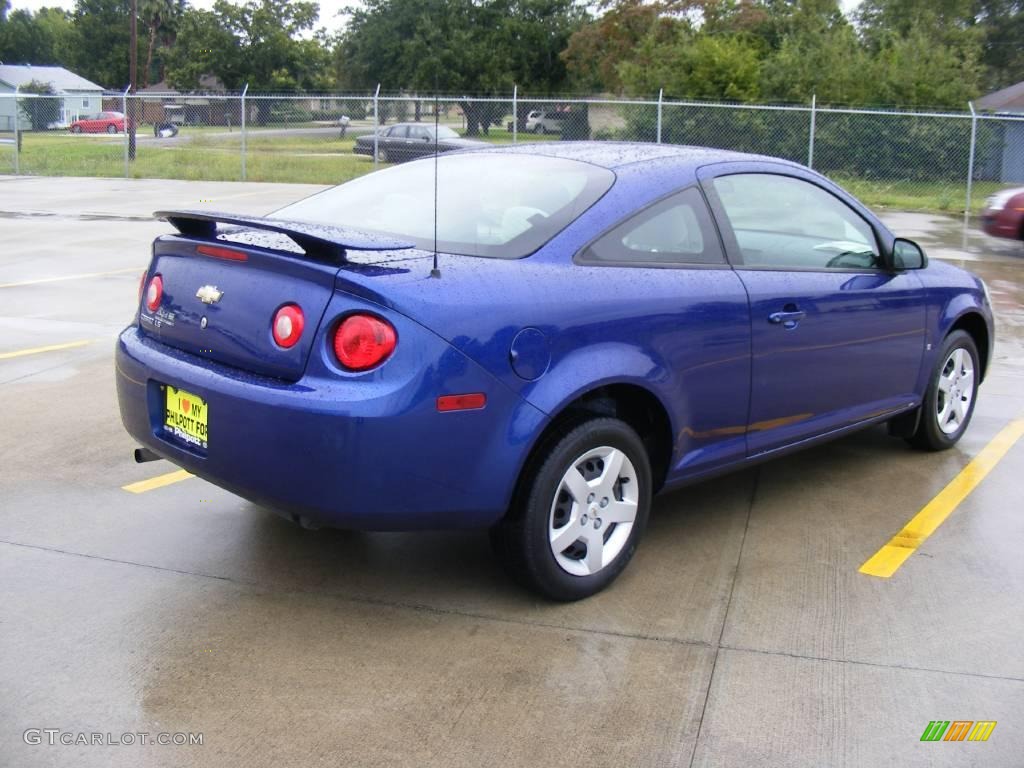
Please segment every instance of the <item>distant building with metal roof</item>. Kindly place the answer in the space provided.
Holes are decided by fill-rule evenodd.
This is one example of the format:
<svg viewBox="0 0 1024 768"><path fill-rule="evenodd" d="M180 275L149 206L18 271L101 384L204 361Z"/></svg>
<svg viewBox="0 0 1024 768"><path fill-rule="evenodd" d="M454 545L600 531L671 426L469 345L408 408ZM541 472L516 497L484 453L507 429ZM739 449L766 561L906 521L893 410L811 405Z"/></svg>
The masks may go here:
<svg viewBox="0 0 1024 768"><path fill-rule="evenodd" d="M1024 81L988 94L974 101L973 106L975 110L1006 118L997 122L985 121L987 125L997 127L996 131L990 133L993 137L996 145L991 152L991 175L998 181L1015 183L1024 181Z"/></svg>

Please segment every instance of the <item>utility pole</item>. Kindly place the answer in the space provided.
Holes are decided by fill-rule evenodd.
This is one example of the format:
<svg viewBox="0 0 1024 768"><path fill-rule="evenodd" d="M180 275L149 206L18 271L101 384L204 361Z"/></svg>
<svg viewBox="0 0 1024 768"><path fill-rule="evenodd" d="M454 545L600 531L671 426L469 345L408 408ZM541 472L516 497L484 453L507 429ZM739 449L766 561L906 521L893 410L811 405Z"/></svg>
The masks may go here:
<svg viewBox="0 0 1024 768"><path fill-rule="evenodd" d="M130 76L129 93L134 96L136 92L137 76L137 0L130 0ZM134 161L136 157L136 126L135 113L136 100L129 99L128 108L128 114L126 114L126 129L128 133L128 152L130 161Z"/></svg>

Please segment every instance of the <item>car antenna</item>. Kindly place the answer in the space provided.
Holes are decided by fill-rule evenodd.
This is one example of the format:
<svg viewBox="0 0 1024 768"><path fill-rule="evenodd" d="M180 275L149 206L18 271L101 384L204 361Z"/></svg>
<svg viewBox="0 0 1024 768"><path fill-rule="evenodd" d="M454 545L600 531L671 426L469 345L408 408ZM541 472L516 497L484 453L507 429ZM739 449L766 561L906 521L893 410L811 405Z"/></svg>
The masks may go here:
<svg viewBox="0 0 1024 768"><path fill-rule="evenodd" d="M435 123L434 142L434 185L433 228L433 266L430 275L433 278L440 278L441 274L438 265L438 132L439 126L438 103L437 89L435 83L434 112Z"/></svg>

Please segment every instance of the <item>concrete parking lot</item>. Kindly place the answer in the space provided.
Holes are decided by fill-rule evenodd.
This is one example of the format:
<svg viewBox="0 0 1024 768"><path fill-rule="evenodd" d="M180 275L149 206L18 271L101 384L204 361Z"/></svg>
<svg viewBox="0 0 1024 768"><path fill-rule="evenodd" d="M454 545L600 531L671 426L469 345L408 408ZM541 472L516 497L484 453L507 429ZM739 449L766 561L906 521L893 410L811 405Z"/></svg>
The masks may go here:
<svg viewBox="0 0 1024 768"><path fill-rule="evenodd" d="M180 479L166 462L136 465L117 412L112 355L115 335L131 319L152 236L169 229L148 216L158 208L197 207L264 213L318 189L296 185L0 177L0 766L310 766L1024 766L1024 441L1017 442L890 579L865 575L857 570L1024 411L1024 247L972 232L965 240L955 220L919 214L886 215L898 233L918 239L933 256L967 266L988 280L999 321L995 359L966 438L952 451L925 455L875 429L738 474L659 497L639 555L611 590L578 604L560 605L537 600L507 581L480 533L374 534L305 530L196 478ZM986 742L921 742L922 733L931 721L997 721ZM202 733L202 745L140 745L139 733ZM29 743L28 729L58 729L77 744ZM81 734L103 733L102 744L81 744Z"/></svg>

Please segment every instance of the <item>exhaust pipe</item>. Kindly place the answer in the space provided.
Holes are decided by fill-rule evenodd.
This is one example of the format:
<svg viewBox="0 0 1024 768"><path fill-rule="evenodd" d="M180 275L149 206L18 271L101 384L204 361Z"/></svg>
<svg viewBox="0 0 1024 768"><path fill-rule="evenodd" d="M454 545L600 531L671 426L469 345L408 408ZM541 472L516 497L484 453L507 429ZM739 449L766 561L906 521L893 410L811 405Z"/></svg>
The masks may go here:
<svg viewBox="0 0 1024 768"><path fill-rule="evenodd" d="M163 458L154 452L146 448L136 448L133 453L134 459L136 463L145 463L160 460Z"/></svg>

